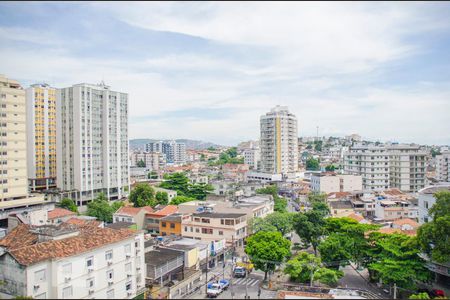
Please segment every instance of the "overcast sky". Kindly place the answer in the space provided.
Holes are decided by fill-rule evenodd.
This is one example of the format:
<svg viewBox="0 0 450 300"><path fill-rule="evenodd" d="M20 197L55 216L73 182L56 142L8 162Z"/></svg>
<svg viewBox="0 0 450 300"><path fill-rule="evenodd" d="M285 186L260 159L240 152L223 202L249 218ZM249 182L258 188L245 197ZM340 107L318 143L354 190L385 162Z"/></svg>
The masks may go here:
<svg viewBox="0 0 450 300"><path fill-rule="evenodd" d="M0 73L18 80L25 86L38 82L46 82L56 87L66 87L80 82L99 83L102 79L113 89L129 94L130 138L182 138L199 139L232 146L240 141L259 138L259 117L276 105L286 105L298 118L300 136L314 136L318 125L320 135L343 136L354 132L371 139L436 144L450 144L450 2L379 3L306 3L228 2L116 3L12 3L2 2L0 6Z"/></svg>

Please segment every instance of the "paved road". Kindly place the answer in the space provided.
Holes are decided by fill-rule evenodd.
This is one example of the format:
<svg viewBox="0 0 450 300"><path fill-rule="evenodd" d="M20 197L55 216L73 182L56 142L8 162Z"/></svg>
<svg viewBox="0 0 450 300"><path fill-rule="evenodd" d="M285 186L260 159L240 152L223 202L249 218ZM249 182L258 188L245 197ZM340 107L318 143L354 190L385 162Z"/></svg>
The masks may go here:
<svg viewBox="0 0 450 300"><path fill-rule="evenodd" d="M384 298L389 298L389 294L386 293L381 289L372 284L369 284L367 281L368 275L367 270L360 271L356 271L353 267L349 266L345 266L347 267L342 268L344 275L339 281L339 286L342 287L354 288L363 290L367 290Z"/></svg>

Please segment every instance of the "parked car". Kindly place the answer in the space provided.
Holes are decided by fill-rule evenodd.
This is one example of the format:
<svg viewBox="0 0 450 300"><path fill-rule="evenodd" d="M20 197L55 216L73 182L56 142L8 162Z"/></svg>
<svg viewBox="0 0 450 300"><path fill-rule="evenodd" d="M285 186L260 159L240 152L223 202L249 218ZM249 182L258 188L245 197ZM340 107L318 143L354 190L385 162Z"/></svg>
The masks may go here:
<svg viewBox="0 0 450 300"><path fill-rule="evenodd" d="M246 271L244 267L241 267L239 266L234 268L233 274L235 278L245 278L246 276Z"/></svg>
<svg viewBox="0 0 450 300"><path fill-rule="evenodd" d="M438 297L445 297L445 294L443 290L435 289L428 289L424 288L426 289L419 289L418 292L421 293L426 293L431 297L433 298Z"/></svg>

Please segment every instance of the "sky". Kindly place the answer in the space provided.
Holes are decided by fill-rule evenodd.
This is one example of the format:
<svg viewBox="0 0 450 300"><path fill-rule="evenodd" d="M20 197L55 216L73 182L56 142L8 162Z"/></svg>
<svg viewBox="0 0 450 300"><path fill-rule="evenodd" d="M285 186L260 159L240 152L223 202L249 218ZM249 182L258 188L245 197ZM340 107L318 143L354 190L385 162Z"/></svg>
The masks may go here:
<svg viewBox="0 0 450 300"><path fill-rule="evenodd" d="M112 90L129 93L129 138L184 138L208 141L224 145L235 145L241 141L259 139L259 118L277 104L286 106L297 116L299 136L315 136L318 125L320 136L343 136L358 132L364 139L446 145L450 145L450 2L318 2L87 2L0 2L0 73L20 81L24 87L37 82L45 82L57 88L67 87L82 82L99 83L103 80Z"/></svg>

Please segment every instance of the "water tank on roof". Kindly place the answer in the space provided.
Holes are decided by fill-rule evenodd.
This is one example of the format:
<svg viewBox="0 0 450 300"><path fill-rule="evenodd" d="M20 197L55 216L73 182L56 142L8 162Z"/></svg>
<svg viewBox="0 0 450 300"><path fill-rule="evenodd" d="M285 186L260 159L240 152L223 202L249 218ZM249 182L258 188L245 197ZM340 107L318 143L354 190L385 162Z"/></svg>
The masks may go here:
<svg viewBox="0 0 450 300"><path fill-rule="evenodd" d="M204 210L204 208L203 207L199 207L195 210L198 212L203 212Z"/></svg>

